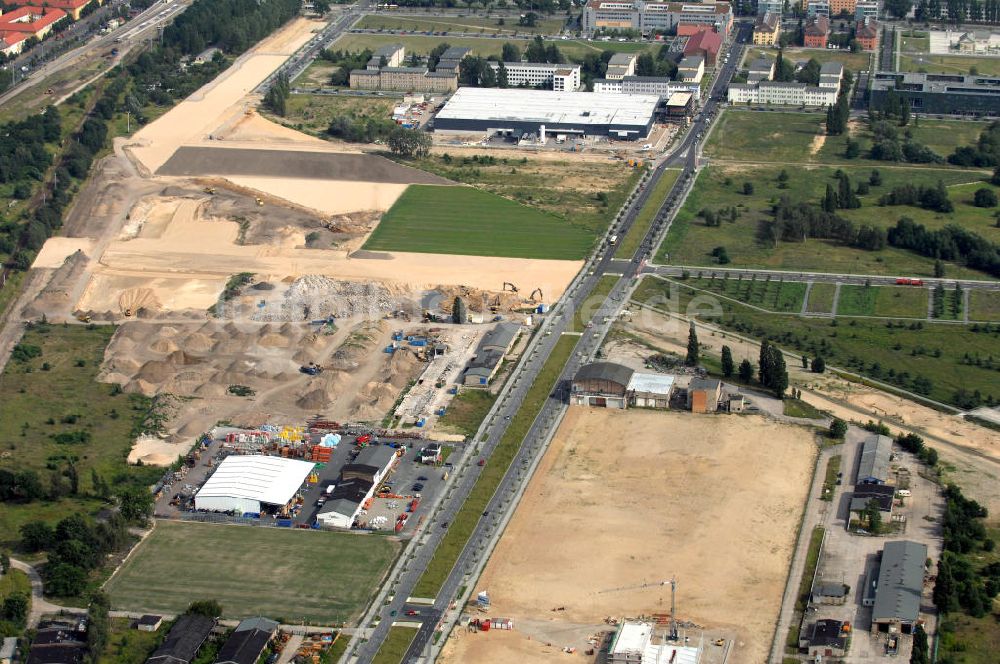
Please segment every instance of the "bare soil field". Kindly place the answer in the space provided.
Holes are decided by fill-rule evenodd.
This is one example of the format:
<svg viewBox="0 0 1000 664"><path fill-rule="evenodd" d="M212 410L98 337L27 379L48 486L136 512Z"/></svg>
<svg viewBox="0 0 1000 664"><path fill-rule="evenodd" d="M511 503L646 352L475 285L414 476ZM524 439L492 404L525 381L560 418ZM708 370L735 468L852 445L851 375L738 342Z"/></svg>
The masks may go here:
<svg viewBox="0 0 1000 664"><path fill-rule="evenodd" d="M325 152L288 151L268 149L251 149L183 146L179 148L167 162L156 171L158 175L178 176L209 175L279 176L283 178L402 184L427 184L450 185L454 183L437 176L399 164L378 155Z"/></svg>
<svg viewBox="0 0 1000 664"><path fill-rule="evenodd" d="M590 634L602 627L604 618L670 612L670 589L660 583L675 574L678 579L678 618L712 629L726 628L738 633L733 662L757 663L765 659L779 609L794 541L816 454L813 436L807 429L776 423L757 416L696 416L686 413L571 408L476 588L491 593L491 615L510 617L524 629L538 629L537 646L516 639L458 638L446 648L446 662L511 661L530 652L534 662L560 629L590 625ZM567 639L566 645L582 648L588 644ZM544 630L530 621L550 623Z"/></svg>
<svg viewBox="0 0 1000 664"><path fill-rule="evenodd" d="M999 432L969 422L961 416L939 411L910 400L841 378L831 373L814 374L789 357L786 361L791 385L802 390L802 399L817 408L848 421L864 422L870 419L885 423L894 433L914 431L925 438L927 444L937 449L947 464L955 468L956 476L966 493L989 507L993 512L1000 510L1000 438ZM657 347L684 355L689 323L646 310L633 312L632 321L623 328ZM723 344L730 346L737 364L745 357L755 363L759 354L759 343L751 341L745 341L699 320L696 324L702 352L718 358Z"/></svg>

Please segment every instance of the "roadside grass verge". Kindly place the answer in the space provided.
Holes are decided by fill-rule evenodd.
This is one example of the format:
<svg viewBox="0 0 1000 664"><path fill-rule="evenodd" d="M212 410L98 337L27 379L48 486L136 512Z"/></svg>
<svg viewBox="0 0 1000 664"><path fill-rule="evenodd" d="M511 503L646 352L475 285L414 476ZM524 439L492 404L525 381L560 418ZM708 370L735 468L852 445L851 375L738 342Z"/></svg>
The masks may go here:
<svg viewBox="0 0 1000 664"><path fill-rule="evenodd" d="M589 232L555 216L473 187L453 186L411 185L384 216L363 247L373 250L545 259L580 260L590 250L594 238Z"/></svg>
<svg viewBox="0 0 1000 664"><path fill-rule="evenodd" d="M813 419L823 419L827 416L807 402L797 399L787 398L783 400L783 414L790 417Z"/></svg>
<svg viewBox="0 0 1000 664"><path fill-rule="evenodd" d="M400 664L406 652L416 635L418 630L415 628L398 626L394 626L390 628L388 635L373 659L371 664Z"/></svg>
<svg viewBox="0 0 1000 664"><path fill-rule="evenodd" d="M446 534L413 591L413 595L419 597L435 597L471 536L481 516L511 464L531 426L542 407L578 340L576 336L563 336L558 341L526 395L517 413L511 420L505 433L489 459L480 476L461 509L451 523Z"/></svg>
<svg viewBox="0 0 1000 664"><path fill-rule="evenodd" d="M571 331L578 332L585 332L587 323L591 321L594 314L599 308L620 278L612 275L604 275L598 281L593 290L581 306L574 313Z"/></svg>
<svg viewBox="0 0 1000 664"><path fill-rule="evenodd" d="M799 588L796 598L795 610L800 613L804 611L807 605L812 585L813 579L819 560L820 550L825 532L824 528L820 526L815 526L811 533L802 576L800 580Z"/></svg>
<svg viewBox="0 0 1000 664"><path fill-rule="evenodd" d="M709 269L698 273L703 277L685 280L690 287L718 293L741 303L748 304L772 311L786 313L800 313L807 284L799 282L784 282L768 278L759 280L751 279L716 277ZM709 275L706 279L705 274Z"/></svg>
<svg viewBox="0 0 1000 664"><path fill-rule="evenodd" d="M642 208L628 232L620 241L613 257L620 259L631 259L640 246L643 239L648 232L654 220L656 213L665 200L681 172L676 169L669 169L665 171L648 197L646 205Z"/></svg>
<svg viewBox="0 0 1000 664"><path fill-rule="evenodd" d="M970 292L970 319L974 320L995 321L1000 321L1000 292L995 291L974 290Z"/></svg>
<svg viewBox="0 0 1000 664"><path fill-rule="evenodd" d="M838 477L838 472L840 472L842 457L838 454L830 457L826 467L823 486L821 495L821 499L825 501L832 501Z"/></svg>
<svg viewBox="0 0 1000 664"><path fill-rule="evenodd" d="M844 315L926 318L928 309L928 289L917 287L873 286L842 285L839 298L837 316Z"/></svg>

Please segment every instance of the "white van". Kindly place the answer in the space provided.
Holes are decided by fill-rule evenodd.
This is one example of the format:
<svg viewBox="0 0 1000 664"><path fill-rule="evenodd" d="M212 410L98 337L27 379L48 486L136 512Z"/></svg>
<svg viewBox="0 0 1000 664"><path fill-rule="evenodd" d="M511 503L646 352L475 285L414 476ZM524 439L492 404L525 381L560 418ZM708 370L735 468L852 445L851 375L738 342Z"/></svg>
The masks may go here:
<svg viewBox="0 0 1000 664"><path fill-rule="evenodd" d="M906 489L901 489L897 491L897 495L900 497L910 497L912 494L910 490Z"/></svg>

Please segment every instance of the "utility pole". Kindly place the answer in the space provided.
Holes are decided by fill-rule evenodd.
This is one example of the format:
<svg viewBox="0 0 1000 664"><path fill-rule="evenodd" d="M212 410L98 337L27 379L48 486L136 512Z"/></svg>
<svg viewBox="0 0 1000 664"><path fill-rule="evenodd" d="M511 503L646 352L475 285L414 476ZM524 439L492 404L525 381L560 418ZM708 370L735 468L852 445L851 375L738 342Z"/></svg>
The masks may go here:
<svg viewBox="0 0 1000 664"><path fill-rule="evenodd" d="M679 638L676 616L676 577L673 575L670 581L671 587L671 616L668 640L676 642Z"/></svg>

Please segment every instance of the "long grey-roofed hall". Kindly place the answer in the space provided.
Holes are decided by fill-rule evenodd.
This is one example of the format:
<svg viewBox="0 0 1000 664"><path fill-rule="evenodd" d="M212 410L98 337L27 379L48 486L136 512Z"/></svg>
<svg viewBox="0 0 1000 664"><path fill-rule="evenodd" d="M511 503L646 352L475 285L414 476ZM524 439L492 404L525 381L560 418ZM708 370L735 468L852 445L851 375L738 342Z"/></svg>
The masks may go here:
<svg viewBox="0 0 1000 664"><path fill-rule="evenodd" d="M883 550L872 613L872 633L893 631L907 634L911 633L917 621L920 608L928 546L912 541L887 542Z"/></svg>
<svg viewBox="0 0 1000 664"><path fill-rule="evenodd" d="M588 92L560 92L539 90L473 88L460 88L450 99L434 120L435 132L508 134L517 137L526 134L570 134L592 136L607 136L628 140L638 140L647 137L653 126L659 98L653 95L623 95Z"/></svg>
<svg viewBox="0 0 1000 664"><path fill-rule="evenodd" d="M627 366L611 362L594 362L583 366L579 369L572 380L571 395L571 403L576 405L599 406L623 409L627 407L627 393L629 384L635 371Z"/></svg>
<svg viewBox="0 0 1000 664"><path fill-rule="evenodd" d="M885 484L888 479L892 441L891 437L879 435L871 435L864 442L857 478L857 484Z"/></svg>

